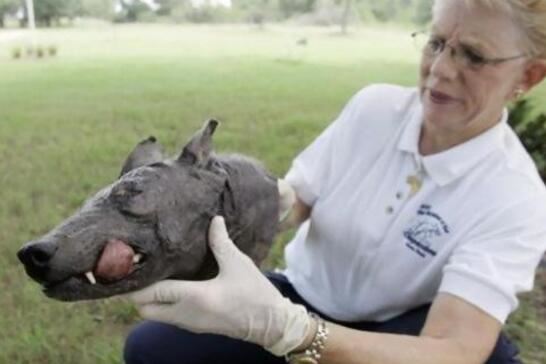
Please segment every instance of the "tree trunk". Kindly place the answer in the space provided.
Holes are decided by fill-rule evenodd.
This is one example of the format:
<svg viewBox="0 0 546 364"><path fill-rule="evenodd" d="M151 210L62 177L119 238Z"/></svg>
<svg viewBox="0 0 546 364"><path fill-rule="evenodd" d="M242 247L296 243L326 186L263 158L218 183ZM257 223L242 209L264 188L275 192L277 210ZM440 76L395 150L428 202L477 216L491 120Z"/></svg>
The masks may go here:
<svg viewBox="0 0 546 364"><path fill-rule="evenodd" d="M352 1L354 0L345 0L345 5L341 21L341 30L342 34L347 34L347 30L350 12L352 5Z"/></svg>
<svg viewBox="0 0 546 364"><path fill-rule="evenodd" d="M24 28L27 26L28 20L28 13L26 7L22 7L23 16L20 18L19 19L19 24L20 28Z"/></svg>

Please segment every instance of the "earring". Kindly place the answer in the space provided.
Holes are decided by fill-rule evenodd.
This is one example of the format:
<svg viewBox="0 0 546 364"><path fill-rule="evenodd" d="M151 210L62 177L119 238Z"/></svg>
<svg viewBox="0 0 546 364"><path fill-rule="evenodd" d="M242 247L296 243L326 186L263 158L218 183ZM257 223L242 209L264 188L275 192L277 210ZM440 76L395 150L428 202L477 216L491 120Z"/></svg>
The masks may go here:
<svg viewBox="0 0 546 364"><path fill-rule="evenodd" d="M525 93L523 89L519 88L517 90L516 88L515 95L515 100L518 101L521 99L524 94Z"/></svg>

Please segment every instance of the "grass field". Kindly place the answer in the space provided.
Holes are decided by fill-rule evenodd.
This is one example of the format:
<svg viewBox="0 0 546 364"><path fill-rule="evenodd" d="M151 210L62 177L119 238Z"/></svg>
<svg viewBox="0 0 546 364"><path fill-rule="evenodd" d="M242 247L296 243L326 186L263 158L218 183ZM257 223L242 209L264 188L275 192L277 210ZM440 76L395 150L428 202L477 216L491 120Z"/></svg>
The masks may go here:
<svg viewBox="0 0 546 364"><path fill-rule="evenodd" d="M60 52L56 58L12 60L10 56L13 47L26 44L28 37L0 31L0 363L119 363L124 334L137 319L135 311L124 301L117 299L98 302L65 304L46 299L35 284L27 279L15 255L21 244L44 233L71 213L91 194L114 179L126 155L138 140L154 134L173 154L205 118L216 117L223 121L215 137L217 150L242 152L260 158L275 174L282 175L297 152L312 140L336 115L351 95L365 84L384 82L415 85L417 55L411 44L408 31L394 28L362 29L344 38L331 29L270 27L262 31L242 26L109 26L95 25L67 29L41 31L36 34L36 44L55 44ZM542 278L543 285L524 298L522 309L511 320L510 333L521 344L526 364L546 363L546 315L543 308L546 301L546 277ZM269 262L270 266L280 264L280 248L288 235L281 236ZM532 95L546 112L546 86ZM299 46L295 43L305 36L308 46Z"/></svg>

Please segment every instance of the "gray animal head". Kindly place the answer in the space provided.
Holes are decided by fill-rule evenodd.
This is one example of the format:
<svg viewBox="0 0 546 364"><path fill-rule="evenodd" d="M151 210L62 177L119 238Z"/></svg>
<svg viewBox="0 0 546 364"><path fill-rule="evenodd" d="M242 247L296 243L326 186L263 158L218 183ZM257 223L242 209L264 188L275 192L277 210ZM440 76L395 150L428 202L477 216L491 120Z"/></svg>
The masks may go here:
<svg viewBox="0 0 546 364"><path fill-rule="evenodd" d="M211 120L189 141L177 159L165 159L160 146L153 136L139 143L124 164L119 179L90 198L79 211L41 238L24 245L18 254L29 276L41 284L46 295L53 298L66 301L102 298L137 290L157 281L168 278L197 280L212 278L217 272L217 266L207 245L207 231L212 217L220 213L225 217L230 235L237 245L258 264L265 257L276 232L279 206L276 180L256 161L242 156L217 156L212 153L211 139L218 122Z"/></svg>

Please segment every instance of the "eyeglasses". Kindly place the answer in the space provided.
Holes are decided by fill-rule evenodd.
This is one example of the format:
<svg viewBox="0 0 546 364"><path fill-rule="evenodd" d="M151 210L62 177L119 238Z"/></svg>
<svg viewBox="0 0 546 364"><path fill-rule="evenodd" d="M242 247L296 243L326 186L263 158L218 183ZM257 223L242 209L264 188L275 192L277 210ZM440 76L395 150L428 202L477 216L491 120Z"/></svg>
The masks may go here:
<svg viewBox="0 0 546 364"><path fill-rule="evenodd" d="M411 35L418 50L428 57L437 57L444 51L446 47L449 47L451 51L450 55L458 66L461 68L471 69L476 71L487 65L494 65L513 60L525 57L528 55L523 54L502 58L487 58L481 55L480 52L467 45L461 44L454 46L448 45L446 41L440 37L428 34L427 32L414 32Z"/></svg>

